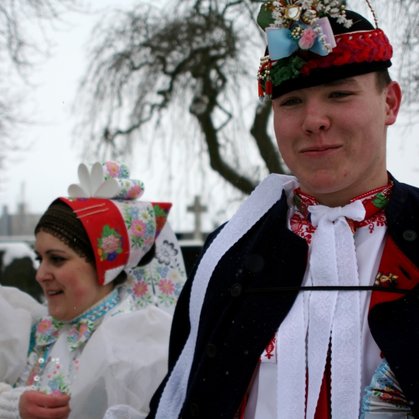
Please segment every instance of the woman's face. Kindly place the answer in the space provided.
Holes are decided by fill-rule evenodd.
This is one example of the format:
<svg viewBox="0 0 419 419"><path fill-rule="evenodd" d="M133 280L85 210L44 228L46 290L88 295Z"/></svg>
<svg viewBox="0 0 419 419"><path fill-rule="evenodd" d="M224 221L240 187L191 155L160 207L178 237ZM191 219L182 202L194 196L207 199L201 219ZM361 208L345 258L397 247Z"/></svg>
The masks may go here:
<svg viewBox="0 0 419 419"><path fill-rule="evenodd" d="M87 262L85 258L81 257L63 242L54 236L41 230L36 236L35 249L39 259L40 265L36 275L36 279L42 288L48 304L49 315L59 320L66 321L71 320L78 316L94 305L107 295L112 289L112 285L101 286L97 282L97 278L95 269L91 263Z"/></svg>

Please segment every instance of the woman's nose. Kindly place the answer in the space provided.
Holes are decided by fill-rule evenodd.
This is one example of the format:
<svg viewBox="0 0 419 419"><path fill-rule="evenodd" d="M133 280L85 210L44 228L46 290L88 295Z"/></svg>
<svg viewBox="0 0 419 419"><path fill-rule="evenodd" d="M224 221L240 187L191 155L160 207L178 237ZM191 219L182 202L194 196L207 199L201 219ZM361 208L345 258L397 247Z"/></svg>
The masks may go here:
<svg viewBox="0 0 419 419"><path fill-rule="evenodd" d="M52 275L47 266L45 262L40 262L39 266L36 273L35 278L38 282L42 282L48 280L52 278Z"/></svg>

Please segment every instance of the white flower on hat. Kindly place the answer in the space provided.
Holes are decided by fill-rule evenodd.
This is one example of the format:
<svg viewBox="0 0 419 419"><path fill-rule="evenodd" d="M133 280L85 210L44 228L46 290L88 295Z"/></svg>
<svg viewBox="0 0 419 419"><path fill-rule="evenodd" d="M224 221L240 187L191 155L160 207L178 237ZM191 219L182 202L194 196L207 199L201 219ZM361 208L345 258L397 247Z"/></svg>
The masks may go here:
<svg viewBox="0 0 419 419"><path fill-rule="evenodd" d="M78 168L78 172L79 184L71 184L68 188L68 194L70 198L90 198L94 197L99 198L114 198L120 191L120 186L116 179L111 177L105 178L105 174L103 166L100 162L95 162L90 171L84 163L81 163Z"/></svg>

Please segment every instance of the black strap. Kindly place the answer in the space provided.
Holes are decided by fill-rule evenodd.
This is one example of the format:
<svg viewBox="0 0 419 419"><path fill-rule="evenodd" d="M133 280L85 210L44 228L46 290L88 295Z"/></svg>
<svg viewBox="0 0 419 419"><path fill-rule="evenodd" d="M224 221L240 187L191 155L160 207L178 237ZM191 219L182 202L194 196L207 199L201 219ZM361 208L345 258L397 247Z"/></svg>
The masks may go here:
<svg viewBox="0 0 419 419"><path fill-rule="evenodd" d="M284 286L264 288L249 288L244 290L245 293L252 294L252 293L259 294L266 293L289 292L318 291L323 291L321 292L330 291L376 291L393 293L404 294L406 295L412 292L413 290L393 288L380 286L334 286Z"/></svg>

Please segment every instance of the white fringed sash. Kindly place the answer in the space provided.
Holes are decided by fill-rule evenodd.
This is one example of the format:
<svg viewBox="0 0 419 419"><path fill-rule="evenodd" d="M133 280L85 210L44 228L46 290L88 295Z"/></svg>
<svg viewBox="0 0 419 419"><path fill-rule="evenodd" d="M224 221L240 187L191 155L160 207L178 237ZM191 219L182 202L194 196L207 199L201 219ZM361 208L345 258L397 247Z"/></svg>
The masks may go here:
<svg viewBox="0 0 419 419"><path fill-rule="evenodd" d="M264 179L242 205L233 217L220 232L208 248L198 267L191 290L189 315L191 328L188 338L181 354L175 366L170 375L162 394L156 415L156 419L178 418L185 399L188 381L195 348L201 311L207 288L214 269L220 259L281 197L282 191L294 189L297 185L296 178L289 176L273 174Z"/></svg>
<svg viewBox="0 0 419 419"><path fill-rule="evenodd" d="M324 292L300 293L290 312L278 331L277 400L277 419L300 418L313 418L316 410L330 343L331 341L331 393L333 417L341 419L350 418L357 418L359 414L361 373L361 308L359 292L330 291ZM361 221L365 216L365 209L361 201L356 201L344 207L331 208L319 205L309 207L313 225L317 227L312 239L308 278L313 286L339 285L344 286L356 286L360 284L358 272L354 236L345 218Z"/></svg>

